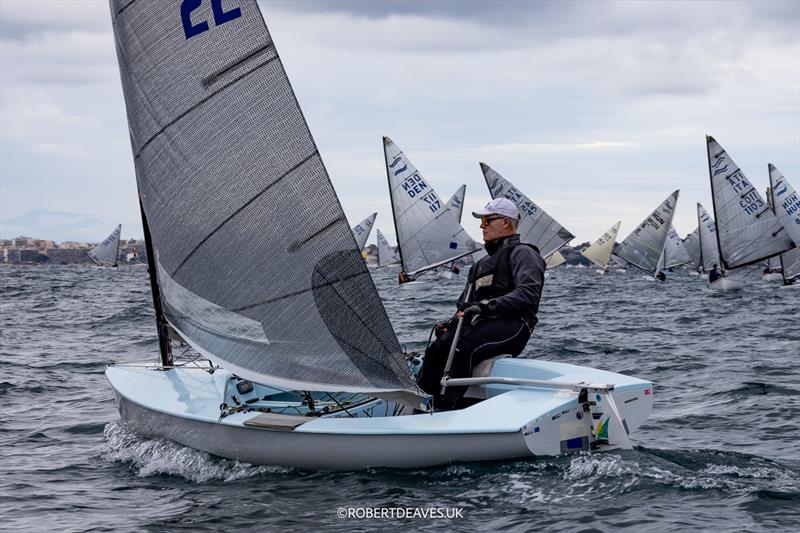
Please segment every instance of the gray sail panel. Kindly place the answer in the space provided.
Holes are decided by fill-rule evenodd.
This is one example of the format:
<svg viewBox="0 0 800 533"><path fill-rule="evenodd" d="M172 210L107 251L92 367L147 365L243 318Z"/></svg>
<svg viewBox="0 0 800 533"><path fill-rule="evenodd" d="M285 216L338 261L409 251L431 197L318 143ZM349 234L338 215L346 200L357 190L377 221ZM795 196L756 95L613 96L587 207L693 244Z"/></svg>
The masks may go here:
<svg viewBox="0 0 800 533"><path fill-rule="evenodd" d="M710 270L715 265L721 265L719 253L716 224L712 218L699 202L697 205L698 215L701 256L701 266L704 271Z"/></svg>
<svg viewBox="0 0 800 533"><path fill-rule="evenodd" d="M381 231L376 229L378 248L378 266L381 267L399 263L400 262L395 250L391 246Z"/></svg>
<svg viewBox="0 0 800 533"><path fill-rule="evenodd" d="M450 211L454 213L458 222L461 223L463 211L465 194L466 184L462 184L457 190L447 203L447 206Z"/></svg>
<svg viewBox="0 0 800 533"><path fill-rule="evenodd" d="M352 228L353 235L356 241L356 246L358 250L363 250L365 246L378 212L375 212Z"/></svg>
<svg viewBox="0 0 800 533"><path fill-rule="evenodd" d="M470 237L447 206L439 197L426 180L409 159L391 139L384 137L385 159L391 199L401 259L404 272L412 275L481 249L480 245Z"/></svg>
<svg viewBox="0 0 800 533"><path fill-rule="evenodd" d="M701 258L699 236L699 226L683 240L683 244L689 255L691 262L696 266L701 266L700 262Z"/></svg>
<svg viewBox="0 0 800 533"><path fill-rule="evenodd" d="M692 262L688 252L674 227L670 225L664 252L664 268L672 268Z"/></svg>
<svg viewBox="0 0 800 533"><path fill-rule="evenodd" d="M614 252L615 255L633 265L651 274L655 274L662 260L665 245L676 207L679 191L676 190L667 198L638 226L632 231Z"/></svg>
<svg viewBox="0 0 800 533"><path fill-rule="evenodd" d="M518 209L521 217L518 228L518 232L522 241L538 247L542 257L546 257L574 238L574 235L555 220L541 208L520 191L510 182L488 165L484 163L479 163L492 198L504 197L514 202Z"/></svg>
<svg viewBox="0 0 800 533"><path fill-rule="evenodd" d="M790 280L800 275L800 197L797 192L774 165L769 164L770 190L770 198L775 214L780 220L784 229L795 244L795 247L780 255L780 263L784 280Z"/></svg>
<svg viewBox="0 0 800 533"><path fill-rule="evenodd" d="M403 354L334 191L255 0L242 0L236 7L205 2L182 18L181 5L144 0L128 3L111 0L112 16L138 186L150 229L160 287L171 287L164 294L165 315L190 343L217 363L257 382L306 390L334 390L418 396L419 392L404 361ZM224 324L246 325L247 336L236 333L241 329L220 326L219 316Z"/></svg>
<svg viewBox="0 0 800 533"><path fill-rule="evenodd" d="M121 225L118 225L110 235L100 243L88 252L89 257L97 263L104 266L113 266L117 264L121 237Z"/></svg>
<svg viewBox="0 0 800 533"><path fill-rule="evenodd" d="M707 135L707 147L709 170L720 257L723 267L730 269L754 263L783 252L793 247L792 241L783 229L780 221L771 211L766 202L745 176L741 170L716 140Z"/></svg>
<svg viewBox="0 0 800 533"><path fill-rule="evenodd" d="M622 221L618 221L598 239L580 253L601 269L606 269L615 244L617 235Z"/></svg>

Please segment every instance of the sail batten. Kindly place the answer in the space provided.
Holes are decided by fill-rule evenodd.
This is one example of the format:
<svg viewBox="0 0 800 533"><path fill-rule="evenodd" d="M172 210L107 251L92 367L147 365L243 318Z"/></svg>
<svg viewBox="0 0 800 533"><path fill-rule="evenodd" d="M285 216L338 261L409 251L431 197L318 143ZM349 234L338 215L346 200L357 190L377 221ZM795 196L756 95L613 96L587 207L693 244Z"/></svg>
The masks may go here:
<svg viewBox="0 0 800 533"><path fill-rule="evenodd" d="M396 336L357 245L275 47L255 0L241 0L233 17L217 22L210 3L203 3L191 13L190 28L181 16L180 5L144 0L127 5L111 0L113 24L142 208L148 222L165 317L198 352L241 377L272 386L312 391L341 391L396 396L418 406L423 395L415 384ZM200 21L211 21L204 30Z"/></svg>
<svg viewBox="0 0 800 533"><path fill-rule="evenodd" d="M500 174L485 163L479 163L492 198L504 197L512 201L517 207L521 218L518 227L518 232L522 241L536 246L540 251L542 257L547 257L574 238L574 235L565 228Z"/></svg>

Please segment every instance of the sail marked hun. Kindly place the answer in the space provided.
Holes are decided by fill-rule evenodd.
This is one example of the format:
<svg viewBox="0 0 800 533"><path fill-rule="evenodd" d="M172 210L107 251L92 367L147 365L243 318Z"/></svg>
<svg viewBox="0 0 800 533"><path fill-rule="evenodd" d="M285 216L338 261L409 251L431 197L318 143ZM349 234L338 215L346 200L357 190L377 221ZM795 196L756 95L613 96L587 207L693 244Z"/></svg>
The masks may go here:
<svg viewBox="0 0 800 533"><path fill-rule="evenodd" d="M660 204L658 208L654 211L626 237L614 253L620 258L648 273L654 275L663 262L663 253L677 203L679 191L676 190Z"/></svg>

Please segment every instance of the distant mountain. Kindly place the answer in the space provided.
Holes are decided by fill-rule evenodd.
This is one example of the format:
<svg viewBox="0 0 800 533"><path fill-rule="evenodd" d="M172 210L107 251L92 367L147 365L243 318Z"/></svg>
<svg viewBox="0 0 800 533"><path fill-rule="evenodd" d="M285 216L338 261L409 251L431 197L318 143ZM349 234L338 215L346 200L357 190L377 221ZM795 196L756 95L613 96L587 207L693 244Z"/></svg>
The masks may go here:
<svg viewBox="0 0 800 533"><path fill-rule="evenodd" d="M11 218L0 220L0 238L7 239L23 236L52 240L58 242L68 241L95 242L103 240L113 229L118 222L112 223L93 215L61 211L52 211L44 209L35 209L15 218Z"/></svg>

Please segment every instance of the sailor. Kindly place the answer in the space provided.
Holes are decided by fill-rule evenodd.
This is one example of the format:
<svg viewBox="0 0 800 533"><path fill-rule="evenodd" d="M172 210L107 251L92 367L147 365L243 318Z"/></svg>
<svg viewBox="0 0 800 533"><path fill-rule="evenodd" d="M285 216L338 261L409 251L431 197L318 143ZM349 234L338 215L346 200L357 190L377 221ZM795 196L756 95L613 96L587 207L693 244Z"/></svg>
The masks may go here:
<svg viewBox="0 0 800 533"><path fill-rule="evenodd" d="M538 320L537 314L544 281L545 263L535 246L522 243L516 232L520 214L513 202L503 197L490 201L482 211L473 212L473 216L480 219L487 254L470 269L466 286L457 302L457 311L449 321L435 325L437 338L426 350L424 365L419 378L419 386L434 397L434 406L442 410L455 410L467 387L447 387L443 398L440 394L441 382L459 318L465 317L449 372L451 378L469 378L474 366L484 360L505 354L516 357L523 351Z"/></svg>
<svg viewBox="0 0 800 533"><path fill-rule="evenodd" d="M709 283L713 283L724 276L723 272L721 271L716 263L714 263L711 270L709 272Z"/></svg>
<svg viewBox="0 0 800 533"><path fill-rule="evenodd" d="M660 281L663 282L667 281L666 280L666 275L664 271L663 270L659 270L656 275L655 278Z"/></svg>

